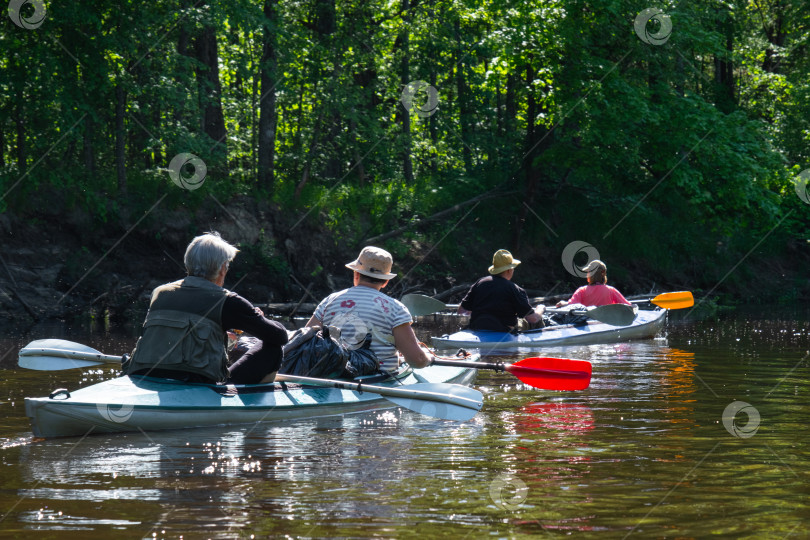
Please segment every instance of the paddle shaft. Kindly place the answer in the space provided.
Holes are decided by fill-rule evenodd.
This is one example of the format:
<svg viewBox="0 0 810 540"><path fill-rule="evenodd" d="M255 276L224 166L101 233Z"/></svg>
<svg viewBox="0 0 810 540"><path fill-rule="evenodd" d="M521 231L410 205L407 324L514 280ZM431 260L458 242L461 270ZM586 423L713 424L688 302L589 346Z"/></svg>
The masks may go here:
<svg viewBox="0 0 810 540"><path fill-rule="evenodd" d="M559 312L581 315L612 325L624 326L631 324L634 318L634 314L630 306L619 304L605 306L591 307L586 309L571 311L570 307ZM451 308L458 308L458 304L446 304L434 298L419 294L407 294L400 299L406 306L414 317L439 312ZM546 312L552 313L553 308L546 308Z"/></svg>
<svg viewBox="0 0 810 540"><path fill-rule="evenodd" d="M281 374L277 374L275 380L279 381L322 386L355 391L361 393L366 391L388 397L425 400L446 403L450 405L460 406L478 411L483 405L482 401L460 396L454 396L435 392L431 392L411 390L405 387L385 387L374 385L366 385L359 383Z"/></svg>

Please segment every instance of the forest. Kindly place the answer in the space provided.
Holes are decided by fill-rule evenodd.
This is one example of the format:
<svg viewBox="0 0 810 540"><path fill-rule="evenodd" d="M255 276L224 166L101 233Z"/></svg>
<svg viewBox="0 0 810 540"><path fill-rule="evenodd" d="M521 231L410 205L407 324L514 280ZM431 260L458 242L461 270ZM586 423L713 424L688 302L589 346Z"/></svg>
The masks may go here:
<svg viewBox="0 0 810 540"><path fill-rule="evenodd" d="M275 285L274 299L297 300L307 280L322 294L363 245L376 244L392 251L401 280L395 294L416 288L434 294L483 275L496 248L508 248L525 263L515 280L533 291L564 293L583 281L574 266L596 256L607 262L611 281L630 293L683 288L743 301L755 293L767 300L789 301L810 296L806 274L810 228L807 186L810 173L810 5L800 0L739 0L648 3L634 0L238 0L74 1L11 0L0 33L0 216L21 224L42 244L54 227L73 234L86 257L64 256L60 290L73 291L70 279L104 270L118 255L101 257L107 251L170 253L179 260L186 242L209 227L212 216L255 214L256 229L241 242L245 263ZM167 246L166 218L183 214L176 245ZM98 297L99 280L87 280L75 291Z"/></svg>

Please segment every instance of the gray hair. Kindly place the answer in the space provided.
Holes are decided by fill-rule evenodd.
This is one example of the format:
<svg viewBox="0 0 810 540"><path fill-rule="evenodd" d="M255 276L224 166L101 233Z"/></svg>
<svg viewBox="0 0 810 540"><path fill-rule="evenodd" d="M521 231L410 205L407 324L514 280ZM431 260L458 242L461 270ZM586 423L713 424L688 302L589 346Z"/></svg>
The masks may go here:
<svg viewBox="0 0 810 540"><path fill-rule="evenodd" d="M220 237L218 232L210 232L194 238L188 246L185 253L184 261L188 275L213 280L217 276L223 264L228 263L234 259L239 250Z"/></svg>

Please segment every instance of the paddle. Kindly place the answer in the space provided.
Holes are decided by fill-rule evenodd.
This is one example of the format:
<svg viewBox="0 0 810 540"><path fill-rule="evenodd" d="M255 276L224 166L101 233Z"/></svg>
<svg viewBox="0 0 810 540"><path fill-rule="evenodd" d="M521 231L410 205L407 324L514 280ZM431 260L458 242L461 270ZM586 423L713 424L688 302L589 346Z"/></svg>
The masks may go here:
<svg viewBox="0 0 810 540"><path fill-rule="evenodd" d="M632 303L651 303L659 307L666 309L681 309L691 307L694 305L694 299L692 293L689 291L680 291L678 292L662 293L650 299L636 300L631 300Z"/></svg>
<svg viewBox="0 0 810 540"><path fill-rule="evenodd" d="M322 386L359 392L367 392L379 394L397 405L428 416L445 419L463 421L473 418L483 405L483 395L478 390L457 384L439 383L419 383L406 385L398 387L385 387L346 381L313 378L283 374L276 374L276 381L281 381L309 385Z"/></svg>
<svg viewBox="0 0 810 540"><path fill-rule="evenodd" d="M465 421L473 417L483 405L482 394L477 390L460 385L445 383L417 383L406 387L392 388L328 379L318 379L277 374L276 380L331 387L379 394L398 405L422 414L439 418ZM70 341L55 339L46 339L31 342L20 350L18 363L21 367L35 370L52 371L100 365L107 363L120 363L122 357L104 354L84 345Z"/></svg>
<svg viewBox="0 0 810 540"><path fill-rule="evenodd" d="M448 305L434 298L425 295L417 294L407 294L402 297L400 301L404 304L411 314L414 317L432 314L443 310L456 308L458 306Z"/></svg>
<svg viewBox="0 0 810 540"><path fill-rule="evenodd" d="M592 371L591 363L587 361L557 358L530 357L511 364L499 362L493 363L463 361L440 358L434 359L433 364L438 365L484 369L509 372L527 385L548 390L581 390L589 387Z"/></svg>
<svg viewBox="0 0 810 540"><path fill-rule="evenodd" d="M546 308L546 313L571 313L577 315L585 315L591 319L615 326L625 326L631 324L636 316L632 307L625 304L611 304L609 305L592 307L576 310L566 309ZM414 294L406 294L400 300L414 317L435 313L446 309L450 309L455 305L449 305L426 295Z"/></svg>
<svg viewBox="0 0 810 540"><path fill-rule="evenodd" d="M601 306L592 306L584 308L546 308L545 312L550 314L559 313L577 315L584 315L591 319L611 325L616 326L626 326L632 324L635 318L636 314L633 306L626 304L609 304Z"/></svg>

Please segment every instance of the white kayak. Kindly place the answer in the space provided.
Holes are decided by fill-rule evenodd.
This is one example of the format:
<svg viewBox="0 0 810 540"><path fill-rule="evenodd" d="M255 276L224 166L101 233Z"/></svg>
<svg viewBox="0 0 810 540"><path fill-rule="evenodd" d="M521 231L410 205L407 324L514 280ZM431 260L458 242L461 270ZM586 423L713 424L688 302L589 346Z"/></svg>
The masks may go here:
<svg viewBox="0 0 810 540"><path fill-rule="evenodd" d="M280 421L329 416L397 406L397 399L403 400L407 408L430 415L437 408L443 408L442 398L446 399L448 409L463 409L456 404L470 399L461 395L465 391L478 392L464 386L472 382L478 370L458 367L433 366L417 370L405 368L393 378L379 380L368 378L356 389L358 380L340 382L345 388L284 382L250 385L221 385L193 384L144 376L123 376L73 391L57 390L47 397L25 398L25 408L35 436L45 438L134 431L160 430ZM458 388L458 395L449 397L445 394L448 388ZM470 407L470 418L481 406L480 402ZM453 416L432 414L446 419ZM468 359L476 360L479 356L473 355Z"/></svg>
<svg viewBox="0 0 810 540"><path fill-rule="evenodd" d="M540 329L515 333L486 331L464 330L452 334L431 338L433 347L440 349L452 349L463 348L483 350L503 350L532 349L555 346L584 345L621 342L629 340L651 338L660 332L666 321L666 309L639 310L632 323L626 326L616 326L592 320L584 324L551 326Z"/></svg>

